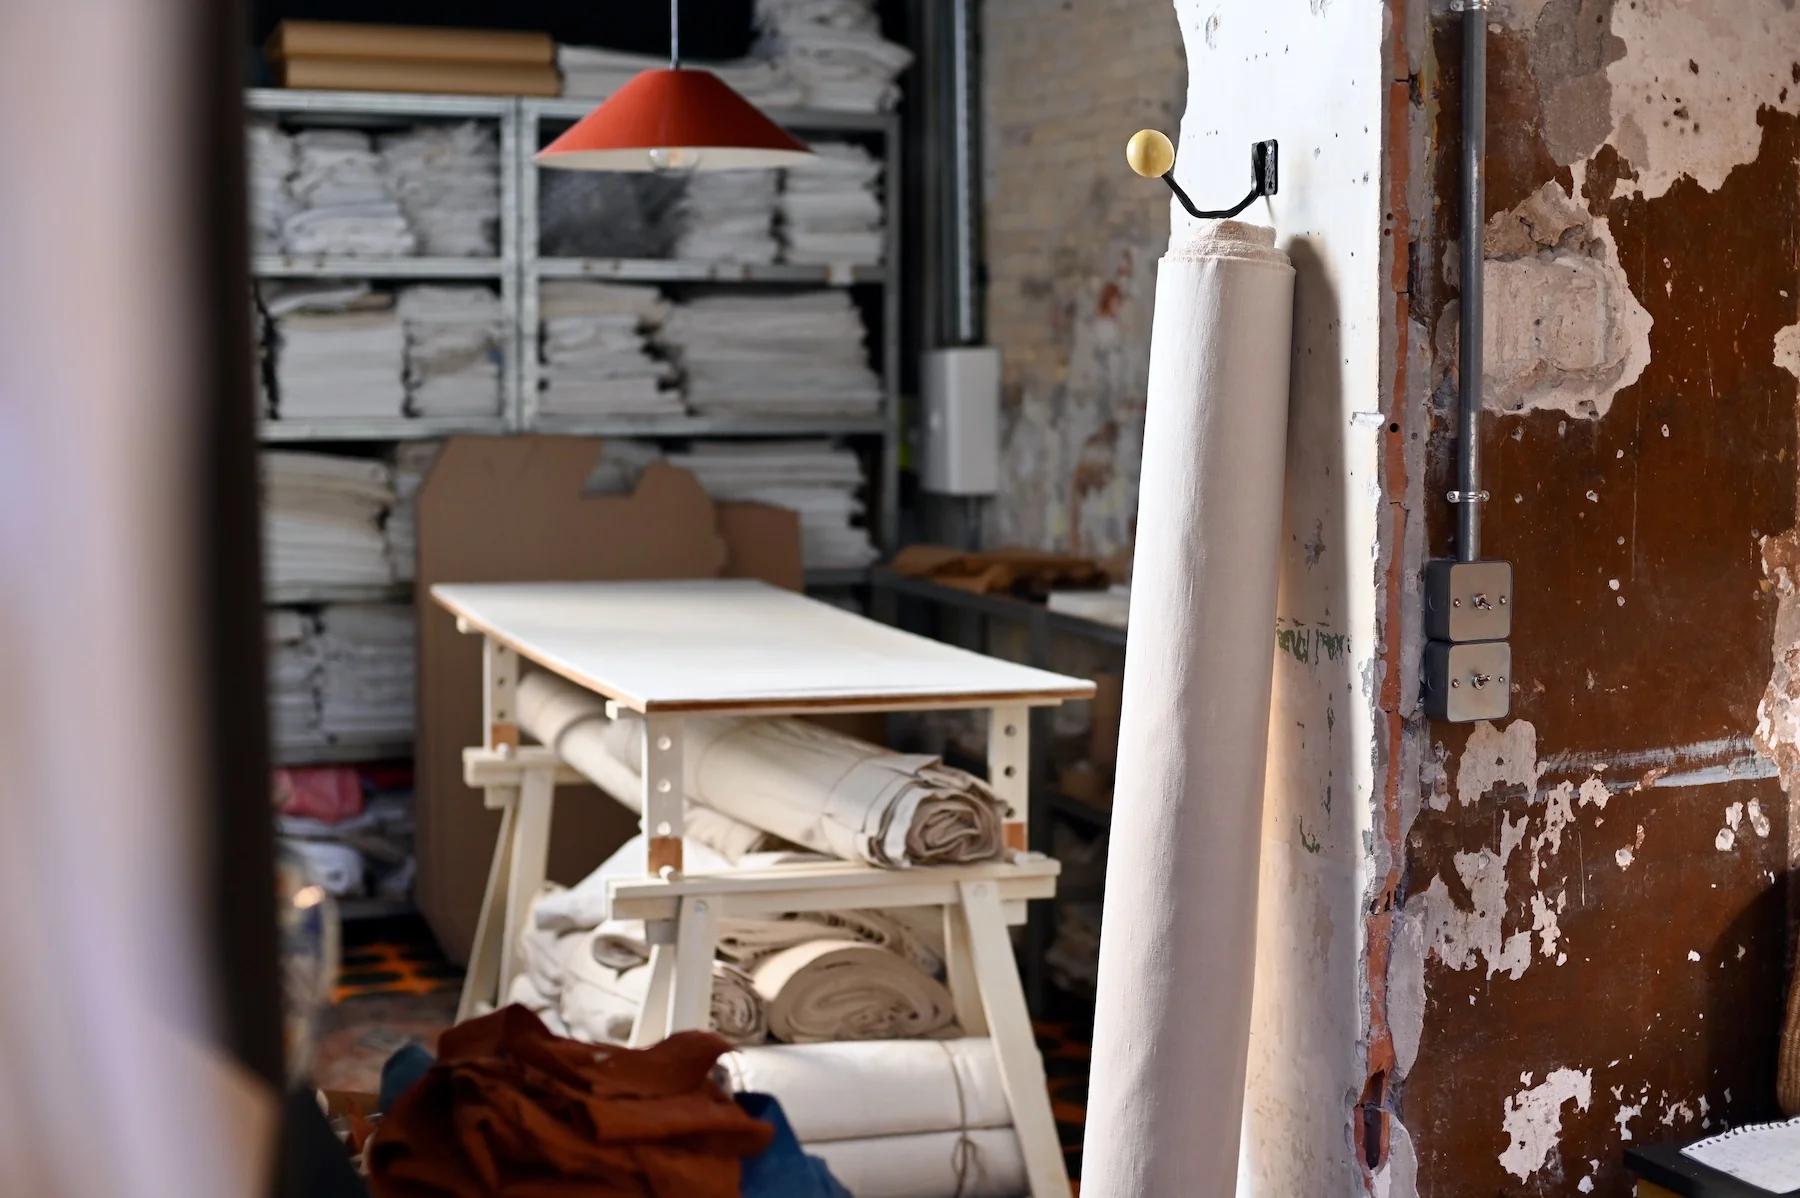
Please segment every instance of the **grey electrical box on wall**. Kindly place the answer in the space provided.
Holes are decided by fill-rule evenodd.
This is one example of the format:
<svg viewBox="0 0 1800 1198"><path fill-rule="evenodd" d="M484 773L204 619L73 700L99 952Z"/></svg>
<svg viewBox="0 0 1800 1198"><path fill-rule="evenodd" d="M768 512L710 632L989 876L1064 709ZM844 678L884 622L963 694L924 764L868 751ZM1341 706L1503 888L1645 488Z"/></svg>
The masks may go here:
<svg viewBox="0 0 1800 1198"><path fill-rule="evenodd" d="M1425 574L1425 630L1430 639L1425 656L1423 685L1427 716L1453 722L1500 719L1509 713L1512 670L1509 642L1514 604L1511 565L1507 561L1429 561Z"/></svg>

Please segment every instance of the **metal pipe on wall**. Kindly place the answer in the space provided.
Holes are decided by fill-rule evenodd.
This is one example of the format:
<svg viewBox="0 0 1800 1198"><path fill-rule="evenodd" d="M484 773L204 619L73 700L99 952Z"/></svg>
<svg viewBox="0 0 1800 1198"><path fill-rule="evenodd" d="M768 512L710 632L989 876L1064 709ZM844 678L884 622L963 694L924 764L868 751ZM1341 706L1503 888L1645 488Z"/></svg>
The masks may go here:
<svg viewBox="0 0 1800 1198"><path fill-rule="evenodd" d="M1457 559L1468 563L1480 558L1480 520L1482 501L1478 432L1482 400L1484 314L1483 310L1487 61L1487 0L1464 0L1463 39L1460 277L1459 397L1457 459Z"/></svg>

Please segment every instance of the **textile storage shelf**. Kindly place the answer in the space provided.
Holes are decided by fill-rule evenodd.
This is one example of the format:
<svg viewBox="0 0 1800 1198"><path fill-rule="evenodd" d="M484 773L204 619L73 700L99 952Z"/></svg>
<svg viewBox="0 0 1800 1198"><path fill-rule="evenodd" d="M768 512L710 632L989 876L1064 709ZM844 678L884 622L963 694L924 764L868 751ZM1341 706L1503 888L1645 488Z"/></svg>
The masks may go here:
<svg viewBox="0 0 1800 1198"><path fill-rule="evenodd" d="M263 425L264 440L278 441L414 439L460 432L500 432L517 425L517 103L510 98L254 89L245 95L251 126L252 227L259 246L250 266L260 289L377 280L381 291L398 292L422 286L483 287L496 296L491 348L494 401L458 404L452 413L410 403L397 410L337 412L324 416L279 411Z"/></svg>
<svg viewBox="0 0 1800 1198"><path fill-rule="evenodd" d="M519 102L519 282L519 424L534 431L656 438L840 435L862 438L870 467L870 523L878 544L891 550L898 536L898 514L899 226L886 212L901 170L898 116L891 114L773 110L768 114L797 136L861 163L850 184L869 189L869 198L849 201L872 227L833 261L786 244L783 179L743 171L694 176L689 180L542 170L530 155L590 109L593 101L524 99ZM568 342L570 285L577 280L654 291L639 323L613 320L607 343L676 366L674 372L583 404L545 396L558 367L548 341ZM745 319L786 328L768 378L793 381L789 388L724 383L724 395L688 378L742 378L744 347L722 347L715 353L676 343L674 330L694 324L683 308L739 304L746 304ZM861 356L845 351L860 335L866 347ZM766 313L751 297L766 297Z"/></svg>

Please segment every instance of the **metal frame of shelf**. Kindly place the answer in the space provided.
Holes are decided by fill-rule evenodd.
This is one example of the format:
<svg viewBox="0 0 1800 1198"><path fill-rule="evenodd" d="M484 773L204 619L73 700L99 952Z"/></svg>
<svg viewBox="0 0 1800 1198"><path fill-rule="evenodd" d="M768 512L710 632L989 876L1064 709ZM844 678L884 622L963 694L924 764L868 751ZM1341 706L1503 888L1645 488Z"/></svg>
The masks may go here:
<svg viewBox="0 0 1800 1198"><path fill-rule="evenodd" d="M845 436L877 439L876 465L870 476L877 544L892 552L898 539L900 296L896 271L901 258L900 223L894 212L902 170L899 115L770 109L767 114L781 126L799 133L872 135L882 139L885 258L880 266L711 263L678 260L547 257L539 253L539 182L534 158L545 124L567 124L587 115L598 99L526 99L519 100L517 179L520 213L516 254L519 276L518 425L527 430L621 437L666 438L682 437ZM538 280L564 278L679 284L846 286L867 285L881 287L881 344L876 354L884 389L883 411L879 416L781 419L693 416L652 419L539 415L535 407L540 375L537 350Z"/></svg>

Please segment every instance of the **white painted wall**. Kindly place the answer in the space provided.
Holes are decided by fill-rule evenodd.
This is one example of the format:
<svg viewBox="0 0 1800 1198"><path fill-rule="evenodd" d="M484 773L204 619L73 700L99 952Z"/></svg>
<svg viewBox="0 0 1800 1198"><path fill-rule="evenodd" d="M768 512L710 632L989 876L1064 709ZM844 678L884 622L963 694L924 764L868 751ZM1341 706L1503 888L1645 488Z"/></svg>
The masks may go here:
<svg viewBox="0 0 1800 1198"><path fill-rule="evenodd" d="M1202 207L1234 204L1249 186L1249 145L1271 137L1281 142L1281 191L1240 218L1273 225L1297 269L1282 585L1278 610L1260 904L1256 997L1239 1193L1264 1198L1361 1193L1349 1129L1364 1076L1363 896L1371 875L1368 845L1375 799L1375 705L1381 388L1383 41L1382 0L1175 0L1189 65L1188 103L1178 142L1177 177ZM1176 237L1192 219L1172 205Z"/></svg>

